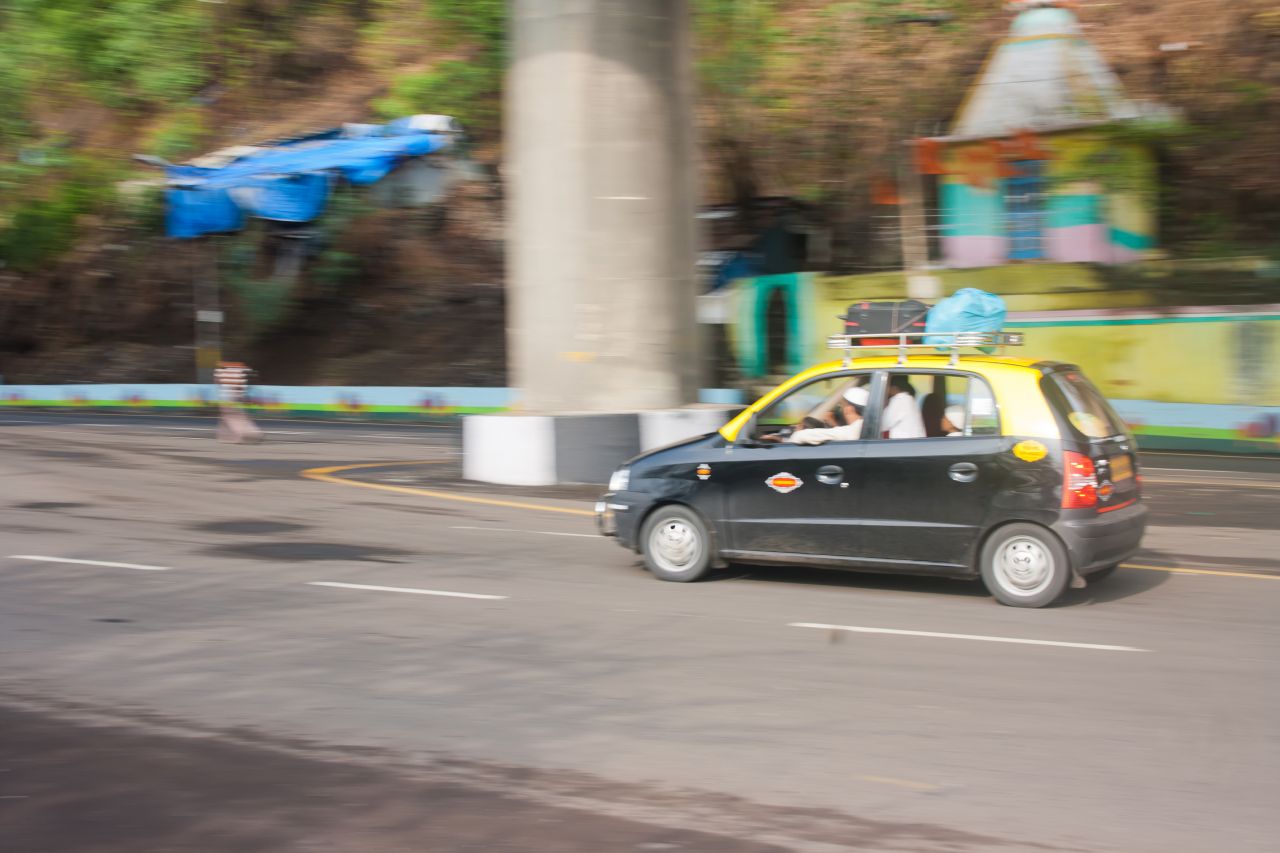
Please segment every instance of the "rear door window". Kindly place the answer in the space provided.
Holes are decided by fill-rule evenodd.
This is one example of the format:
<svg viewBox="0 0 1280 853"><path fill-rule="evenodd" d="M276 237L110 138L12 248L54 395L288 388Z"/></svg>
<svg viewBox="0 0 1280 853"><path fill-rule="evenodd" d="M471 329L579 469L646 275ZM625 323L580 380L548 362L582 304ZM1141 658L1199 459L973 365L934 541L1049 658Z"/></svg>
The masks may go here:
<svg viewBox="0 0 1280 853"><path fill-rule="evenodd" d="M912 373L895 370L891 375L886 403L880 414L880 435L884 438L903 438L999 435L1000 429L995 400L987 383L977 376L944 372ZM909 411L912 407L904 405L909 399L919 414Z"/></svg>
<svg viewBox="0 0 1280 853"><path fill-rule="evenodd" d="M1078 369L1049 373L1042 380L1042 386L1050 402L1064 418L1077 438L1088 441L1096 441L1111 438L1125 438L1128 434L1127 428L1102 395Z"/></svg>

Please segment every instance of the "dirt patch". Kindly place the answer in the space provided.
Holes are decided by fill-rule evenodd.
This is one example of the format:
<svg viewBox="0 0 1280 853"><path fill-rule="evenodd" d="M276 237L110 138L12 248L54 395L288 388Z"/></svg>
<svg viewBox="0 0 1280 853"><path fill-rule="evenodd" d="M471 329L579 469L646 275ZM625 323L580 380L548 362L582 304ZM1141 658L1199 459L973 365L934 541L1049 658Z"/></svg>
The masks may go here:
<svg viewBox="0 0 1280 853"><path fill-rule="evenodd" d="M278 534L306 530L310 526L289 522L284 522L265 520L241 519L202 523L190 526L190 529L203 532L238 535Z"/></svg>
<svg viewBox="0 0 1280 853"><path fill-rule="evenodd" d="M237 557L270 562L301 562L324 561L369 562L389 563L402 562L398 558L411 556L410 552L397 549L341 543L313 542L278 542L270 543L252 542L206 548L203 552L212 555Z"/></svg>

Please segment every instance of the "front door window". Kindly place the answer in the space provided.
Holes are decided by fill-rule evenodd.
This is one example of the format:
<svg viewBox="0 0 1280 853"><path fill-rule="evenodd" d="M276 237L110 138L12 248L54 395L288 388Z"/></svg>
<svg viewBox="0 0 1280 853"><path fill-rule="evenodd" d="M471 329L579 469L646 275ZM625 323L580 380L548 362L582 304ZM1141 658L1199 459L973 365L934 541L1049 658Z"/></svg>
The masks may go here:
<svg viewBox="0 0 1280 853"><path fill-rule="evenodd" d="M861 436L859 426L866 407L870 377L866 374L842 374L816 380L794 389L762 410L756 418L752 440L768 442L815 445L835 441L855 440ZM813 430L822 431L809 435L803 435Z"/></svg>

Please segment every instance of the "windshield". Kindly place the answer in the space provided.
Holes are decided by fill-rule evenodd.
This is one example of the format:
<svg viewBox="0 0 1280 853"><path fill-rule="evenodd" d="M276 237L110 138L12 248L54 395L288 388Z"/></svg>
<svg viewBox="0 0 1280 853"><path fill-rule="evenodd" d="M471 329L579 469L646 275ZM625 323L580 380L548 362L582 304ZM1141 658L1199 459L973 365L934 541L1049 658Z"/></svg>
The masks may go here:
<svg viewBox="0 0 1280 853"><path fill-rule="evenodd" d="M1042 385L1050 402L1065 418L1077 437L1087 440L1096 440L1114 437L1124 437L1128 435L1126 426L1101 394L1078 369L1047 374L1042 381Z"/></svg>

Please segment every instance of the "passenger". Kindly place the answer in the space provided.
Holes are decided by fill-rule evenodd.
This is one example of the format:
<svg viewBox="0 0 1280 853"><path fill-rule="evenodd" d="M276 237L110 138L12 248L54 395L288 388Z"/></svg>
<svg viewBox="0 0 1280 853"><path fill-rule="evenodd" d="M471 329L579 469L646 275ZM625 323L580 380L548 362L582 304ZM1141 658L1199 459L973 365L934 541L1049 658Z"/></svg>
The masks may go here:
<svg viewBox="0 0 1280 853"><path fill-rule="evenodd" d="M789 443L804 445L817 445L832 441L848 441L860 439L864 413L869 397L869 391L863 386L854 386L845 390L837 402L843 419L843 424L820 428L810 428L798 429L785 440Z"/></svg>
<svg viewBox="0 0 1280 853"><path fill-rule="evenodd" d="M891 376L885 405L880 426L883 437L892 439L903 438L920 438L927 437L919 407L915 399L915 390L905 375L896 374Z"/></svg>
<svg viewBox="0 0 1280 853"><path fill-rule="evenodd" d="M964 407L959 405L954 405L946 408L941 423L941 428L944 434L949 437L954 436L962 436L965 423L965 416Z"/></svg>

